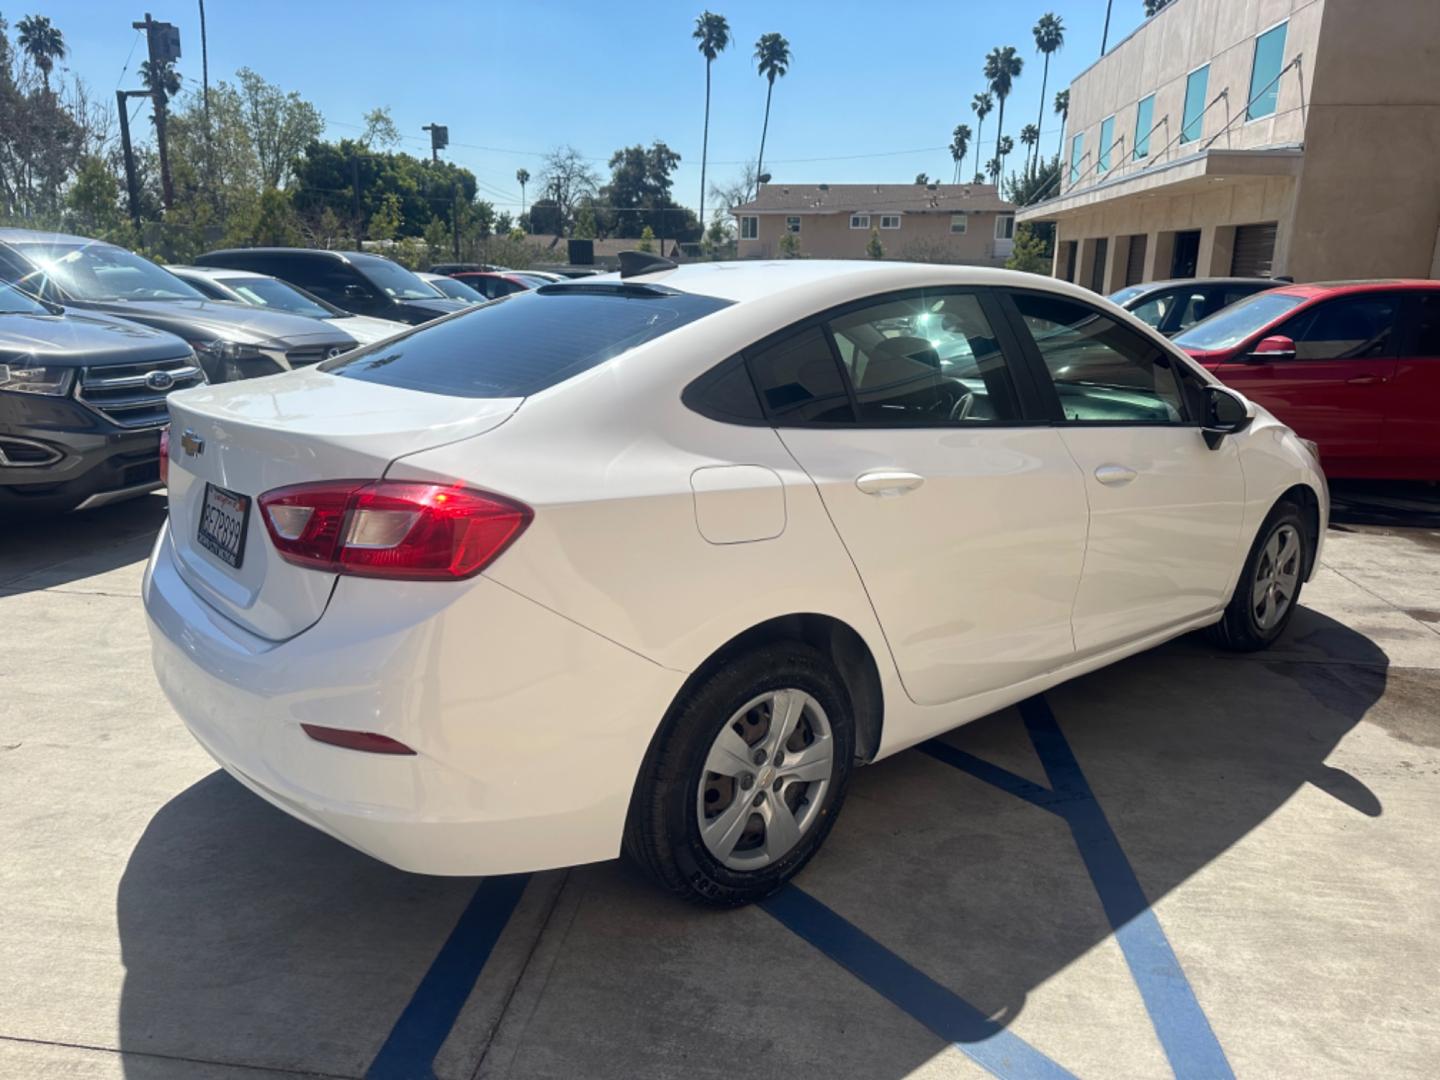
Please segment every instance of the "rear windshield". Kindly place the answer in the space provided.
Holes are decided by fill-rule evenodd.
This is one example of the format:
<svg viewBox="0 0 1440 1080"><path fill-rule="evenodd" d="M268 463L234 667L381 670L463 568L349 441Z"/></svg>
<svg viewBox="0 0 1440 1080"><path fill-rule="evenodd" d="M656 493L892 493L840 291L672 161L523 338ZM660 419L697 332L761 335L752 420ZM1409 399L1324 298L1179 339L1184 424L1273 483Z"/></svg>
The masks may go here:
<svg viewBox="0 0 1440 1080"><path fill-rule="evenodd" d="M1202 350L1219 350L1233 347L1256 331L1286 314L1305 301L1306 296L1266 291L1243 299L1196 324L1173 339L1174 343L1183 348Z"/></svg>
<svg viewBox="0 0 1440 1080"><path fill-rule="evenodd" d="M637 287L552 285L539 290L521 292L420 329L402 337L325 363L322 370L379 384L458 397L489 398L521 397L536 393L730 304L729 300Z"/></svg>

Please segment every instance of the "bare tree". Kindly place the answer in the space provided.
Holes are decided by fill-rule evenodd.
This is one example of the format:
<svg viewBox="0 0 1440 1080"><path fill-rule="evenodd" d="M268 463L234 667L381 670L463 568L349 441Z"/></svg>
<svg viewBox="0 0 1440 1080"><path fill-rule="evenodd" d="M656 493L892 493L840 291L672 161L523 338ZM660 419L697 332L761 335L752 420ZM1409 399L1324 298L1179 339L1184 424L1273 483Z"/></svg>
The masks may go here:
<svg viewBox="0 0 1440 1080"><path fill-rule="evenodd" d="M560 212L562 230L574 221L577 206L581 200L596 193L600 180L599 175L586 163L586 159L572 146L565 145L556 148L546 155L540 177L541 188L545 197L554 201Z"/></svg>
<svg viewBox="0 0 1440 1080"><path fill-rule="evenodd" d="M754 196L757 182L758 170L756 161L752 160L746 163L740 176L726 184L712 183L709 188L709 197L727 212L740 205L749 202Z"/></svg>

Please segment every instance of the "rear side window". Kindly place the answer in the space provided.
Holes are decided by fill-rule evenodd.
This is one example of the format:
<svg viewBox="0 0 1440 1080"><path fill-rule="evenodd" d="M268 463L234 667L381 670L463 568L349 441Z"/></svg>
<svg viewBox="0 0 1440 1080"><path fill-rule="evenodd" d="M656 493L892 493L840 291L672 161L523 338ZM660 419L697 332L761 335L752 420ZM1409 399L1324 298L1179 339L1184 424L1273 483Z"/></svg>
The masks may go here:
<svg viewBox="0 0 1440 1080"><path fill-rule="evenodd" d="M1413 343L1407 355L1419 357L1440 357L1440 293L1428 292L1419 295L1417 299L1418 316Z"/></svg>
<svg viewBox="0 0 1440 1080"><path fill-rule="evenodd" d="M854 417L846 388L834 355L822 330L817 327L811 327L756 352L750 359L757 387L774 422L778 425L813 422L830 423L853 421Z"/></svg>
<svg viewBox="0 0 1440 1080"><path fill-rule="evenodd" d="M523 397L538 392L729 305L729 300L640 287L558 286L521 293L423 328L399 338L325 363L321 369L341 376L418 391L473 398Z"/></svg>

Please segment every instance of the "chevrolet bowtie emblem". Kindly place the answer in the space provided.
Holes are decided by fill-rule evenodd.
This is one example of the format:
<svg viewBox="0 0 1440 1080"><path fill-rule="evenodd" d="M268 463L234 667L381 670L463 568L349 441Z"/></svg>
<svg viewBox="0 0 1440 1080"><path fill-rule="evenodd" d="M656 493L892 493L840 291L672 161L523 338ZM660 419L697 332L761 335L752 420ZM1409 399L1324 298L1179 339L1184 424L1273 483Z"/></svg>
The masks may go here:
<svg viewBox="0 0 1440 1080"><path fill-rule="evenodd" d="M203 454L205 444L203 438L199 436L191 429L187 429L183 432L180 442L182 448L187 456L195 456Z"/></svg>

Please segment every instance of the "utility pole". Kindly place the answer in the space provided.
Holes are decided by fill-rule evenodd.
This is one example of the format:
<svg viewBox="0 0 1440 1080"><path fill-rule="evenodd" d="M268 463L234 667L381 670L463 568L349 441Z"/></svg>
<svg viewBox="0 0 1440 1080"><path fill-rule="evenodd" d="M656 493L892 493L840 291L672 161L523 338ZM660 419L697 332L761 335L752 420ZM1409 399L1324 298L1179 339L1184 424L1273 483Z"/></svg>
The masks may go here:
<svg viewBox="0 0 1440 1080"><path fill-rule="evenodd" d="M141 224L138 183L129 126L128 101L130 97L149 97L148 91L129 91L117 90L116 94L121 135L130 213L138 234Z"/></svg>
<svg viewBox="0 0 1440 1080"><path fill-rule="evenodd" d="M448 146L448 126L435 124L422 125L421 130L429 131L431 137L432 151L432 163L438 163L438 152Z"/></svg>
<svg viewBox="0 0 1440 1080"><path fill-rule="evenodd" d="M181 56L179 30L173 24L155 21L148 11L143 21L132 23L132 28L146 31L151 86L150 95L152 99L156 126L157 144L161 165L162 199L165 210L170 210L174 197L172 179L169 166L166 132L167 110L167 99L163 84L163 72Z"/></svg>
<svg viewBox="0 0 1440 1080"><path fill-rule="evenodd" d="M207 172L213 171L213 166L210 160L211 120L210 100L208 84L208 48L206 32L205 5L203 0L199 0L199 12L202 47L202 86L204 106L207 155ZM213 179L207 175L207 181Z"/></svg>
<svg viewBox="0 0 1440 1080"><path fill-rule="evenodd" d="M453 257L457 263L460 259L460 225L459 221L461 201L461 188L458 180L454 185L453 191L452 214L452 235Z"/></svg>

